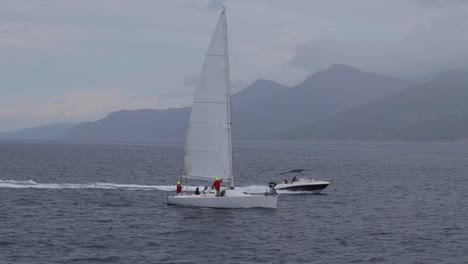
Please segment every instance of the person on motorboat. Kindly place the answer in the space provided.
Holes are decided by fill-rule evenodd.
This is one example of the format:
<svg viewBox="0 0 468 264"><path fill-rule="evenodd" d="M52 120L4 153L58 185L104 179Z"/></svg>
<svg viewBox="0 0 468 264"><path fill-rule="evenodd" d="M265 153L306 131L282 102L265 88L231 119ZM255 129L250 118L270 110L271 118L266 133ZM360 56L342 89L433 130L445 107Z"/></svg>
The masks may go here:
<svg viewBox="0 0 468 264"><path fill-rule="evenodd" d="M178 194L182 193L182 189L183 187L181 185L181 181L178 181L177 184L176 193Z"/></svg>
<svg viewBox="0 0 468 264"><path fill-rule="evenodd" d="M195 195L200 195L199 187L196 187L195 191Z"/></svg>
<svg viewBox="0 0 468 264"><path fill-rule="evenodd" d="M291 183L294 183L295 181L299 181L295 178L297 177L295 175L291 181Z"/></svg>
<svg viewBox="0 0 468 264"><path fill-rule="evenodd" d="M212 188L216 189L216 196L219 197L220 195L220 190L222 181L223 180L219 178L221 177L216 177L214 182L213 183Z"/></svg>

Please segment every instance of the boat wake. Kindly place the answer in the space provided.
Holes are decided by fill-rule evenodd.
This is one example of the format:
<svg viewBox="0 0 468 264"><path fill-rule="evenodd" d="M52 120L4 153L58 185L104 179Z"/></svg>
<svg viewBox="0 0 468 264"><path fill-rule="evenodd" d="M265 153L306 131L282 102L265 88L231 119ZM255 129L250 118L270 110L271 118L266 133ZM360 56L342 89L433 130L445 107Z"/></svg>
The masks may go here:
<svg viewBox="0 0 468 264"><path fill-rule="evenodd" d="M0 188L24 188L47 189L117 189L140 190L157 190L162 187L163 188L166 186L141 185L133 184L121 184L101 182L89 183L80 183L76 184L70 183L38 183L32 180L25 181L7 180L0 180Z"/></svg>
<svg viewBox="0 0 468 264"><path fill-rule="evenodd" d="M113 189L136 190L148 190L171 191L175 191L176 187L175 185L150 185L128 184L122 184L102 182L88 183L38 183L32 180L25 181L7 180L0 180L0 188L10 188L23 189L27 188L44 189ZM240 187L235 188L245 192L252 193L260 193L265 192L268 188L268 186L260 185L250 185L252 186ZM193 191L195 190L197 186L184 186L184 190ZM199 186L201 191L203 186Z"/></svg>

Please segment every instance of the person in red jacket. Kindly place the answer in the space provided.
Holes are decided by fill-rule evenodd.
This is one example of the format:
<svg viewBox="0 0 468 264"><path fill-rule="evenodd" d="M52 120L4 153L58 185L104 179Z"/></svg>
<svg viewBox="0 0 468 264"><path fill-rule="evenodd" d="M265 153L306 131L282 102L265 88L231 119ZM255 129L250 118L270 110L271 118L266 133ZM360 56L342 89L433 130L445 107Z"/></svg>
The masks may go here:
<svg viewBox="0 0 468 264"><path fill-rule="evenodd" d="M213 183L212 188L216 189L216 195L217 197L220 196L220 190L222 181L223 180L218 177L216 177L215 181Z"/></svg>
<svg viewBox="0 0 468 264"><path fill-rule="evenodd" d="M181 181L178 181L177 184L176 193L178 194L182 193L182 190Z"/></svg>

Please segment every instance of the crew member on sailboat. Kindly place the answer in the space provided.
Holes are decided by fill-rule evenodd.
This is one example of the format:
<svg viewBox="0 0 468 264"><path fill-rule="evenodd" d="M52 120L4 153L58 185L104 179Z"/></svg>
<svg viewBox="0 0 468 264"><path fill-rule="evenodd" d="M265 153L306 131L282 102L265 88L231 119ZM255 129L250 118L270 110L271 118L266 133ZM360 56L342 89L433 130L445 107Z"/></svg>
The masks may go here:
<svg viewBox="0 0 468 264"><path fill-rule="evenodd" d="M182 190L181 181L179 181L177 182L176 193L178 194L182 193Z"/></svg>
<svg viewBox="0 0 468 264"><path fill-rule="evenodd" d="M216 196L219 197L220 195L220 190L222 181L223 180L219 178L221 177L216 177L214 182L213 183L212 188L215 188L216 190Z"/></svg>

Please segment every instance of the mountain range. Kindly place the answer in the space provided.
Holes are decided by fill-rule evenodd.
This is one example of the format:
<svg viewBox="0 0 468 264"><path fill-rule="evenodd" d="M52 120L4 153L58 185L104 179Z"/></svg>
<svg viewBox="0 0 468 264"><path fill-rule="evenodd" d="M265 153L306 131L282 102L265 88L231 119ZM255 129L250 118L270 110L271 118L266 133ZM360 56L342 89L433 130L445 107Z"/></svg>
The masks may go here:
<svg viewBox="0 0 468 264"><path fill-rule="evenodd" d="M468 72L460 71L432 74L430 79L420 82L416 82L398 79L359 70L349 66L337 64L325 70L313 74L297 85L290 87L269 80L261 79L254 82L243 90L232 96L233 140L292 139L344 139L373 140L452 140L468 138L468 103ZM107 141L184 141L190 113L190 107L164 110L145 109L141 110L124 110L111 113L101 120L76 124L60 124L45 126L0 134L0 138L37 139L54 139L72 141L102 142Z"/></svg>
<svg viewBox="0 0 468 264"><path fill-rule="evenodd" d="M301 83L293 87L278 87L278 83L266 85L261 90L255 83L246 89L246 93L258 89L264 95L242 107L236 107L236 98L233 98L233 139L267 139L289 130L331 117L336 114L373 101L410 86L412 82L392 78L377 74L364 72L345 65L333 65L329 69L312 74ZM270 87L275 87L272 91L266 88Z"/></svg>
<svg viewBox="0 0 468 264"><path fill-rule="evenodd" d="M353 140L416 140L425 141L438 140L447 141L468 138L468 105L466 101L468 97L468 85L454 82L447 82L433 81L428 83L420 84L398 92L384 98L339 114L333 117L287 133L280 138L299 139L330 139Z"/></svg>
<svg viewBox="0 0 468 264"><path fill-rule="evenodd" d="M50 140L59 139L64 133L76 125L69 123L59 123L57 124L49 124L31 128L27 128L18 130L11 132L0 132L0 139L5 139L26 140Z"/></svg>

